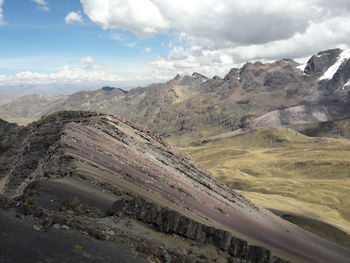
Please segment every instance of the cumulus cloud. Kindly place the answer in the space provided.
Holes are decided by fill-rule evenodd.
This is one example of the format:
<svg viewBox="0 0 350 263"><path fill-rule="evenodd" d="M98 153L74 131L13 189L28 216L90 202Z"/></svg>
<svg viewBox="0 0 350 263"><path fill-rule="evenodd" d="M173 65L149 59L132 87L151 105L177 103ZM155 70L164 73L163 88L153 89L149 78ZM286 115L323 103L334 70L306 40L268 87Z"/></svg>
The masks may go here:
<svg viewBox="0 0 350 263"><path fill-rule="evenodd" d="M200 72L205 75L209 76L218 75L225 75L235 64L232 56L229 52L221 50L208 50L200 46L193 46L189 48L184 48L180 46L175 46L170 52L167 56L158 56L157 59L150 63L158 74L170 77L173 77L174 72L182 74L190 74L194 72Z"/></svg>
<svg viewBox="0 0 350 263"><path fill-rule="evenodd" d="M92 21L100 25L105 29L125 29L130 31L139 36L147 36L164 31L169 28L169 26L161 14L158 6L152 0L137 0L139 1L123 0L100 1L96 0L81 0L84 11Z"/></svg>
<svg viewBox="0 0 350 263"><path fill-rule="evenodd" d="M80 11L76 11L78 12L71 12L66 15L65 19L64 19L66 24L80 23L84 23L83 18Z"/></svg>
<svg viewBox="0 0 350 263"><path fill-rule="evenodd" d="M106 29L123 28L140 35L145 34L156 34L172 29L200 38L216 42L227 42L256 44L291 37L297 32L304 32L310 19L314 20L326 15L324 10L309 0L297 0L293 1L285 0L269 0L268 2L261 0L244 1L240 0L179 0L175 1L161 0L143 0L139 1L127 0L106 0L102 2L98 0L81 0L85 12L91 20Z"/></svg>
<svg viewBox="0 0 350 263"><path fill-rule="evenodd" d="M150 36L162 33L170 33L177 37L173 40L171 52L166 56L158 57L152 64L156 70L165 70L181 72L195 70L200 72L217 70L221 72L249 60L272 60L285 57L290 58L296 58L308 56L321 50L336 47L347 47L350 43L349 25L350 19L350 1L346 0L293 0L252 0L248 1L240 0L179 0L175 1L161 0L144 0L140 1L126 0L92 0L81 0L84 11L91 21L106 29L121 29L130 31L140 37Z"/></svg>
<svg viewBox="0 0 350 263"><path fill-rule="evenodd" d="M50 9L47 2L45 1L47 0L31 0L36 3L37 3L38 7L38 9L42 10L43 11L50 11Z"/></svg>
<svg viewBox="0 0 350 263"><path fill-rule="evenodd" d="M3 15L3 11L2 7L5 1L4 0L0 0L0 26L5 24Z"/></svg>

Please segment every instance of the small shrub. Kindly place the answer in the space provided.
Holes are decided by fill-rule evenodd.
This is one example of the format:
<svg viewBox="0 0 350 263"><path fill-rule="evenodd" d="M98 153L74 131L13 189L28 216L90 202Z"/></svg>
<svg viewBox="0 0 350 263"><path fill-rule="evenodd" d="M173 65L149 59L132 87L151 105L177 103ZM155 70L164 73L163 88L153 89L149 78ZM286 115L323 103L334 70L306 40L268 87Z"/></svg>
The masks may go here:
<svg viewBox="0 0 350 263"><path fill-rule="evenodd" d="M76 251L79 251L80 252L86 249L84 247L79 245L76 245L72 248Z"/></svg>
<svg viewBox="0 0 350 263"><path fill-rule="evenodd" d="M125 232L121 232L117 234L119 235L117 236L122 237L127 237L127 234Z"/></svg>
<svg viewBox="0 0 350 263"><path fill-rule="evenodd" d="M28 198L26 201L27 204L31 206L36 206L37 204L37 202L31 198Z"/></svg>

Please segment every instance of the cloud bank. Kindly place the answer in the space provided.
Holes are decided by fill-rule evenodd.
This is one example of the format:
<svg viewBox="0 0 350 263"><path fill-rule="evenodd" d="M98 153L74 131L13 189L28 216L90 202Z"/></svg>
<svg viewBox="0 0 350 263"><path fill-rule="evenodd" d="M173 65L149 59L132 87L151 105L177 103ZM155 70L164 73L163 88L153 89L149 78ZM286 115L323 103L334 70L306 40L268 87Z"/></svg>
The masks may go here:
<svg viewBox="0 0 350 263"><path fill-rule="evenodd" d="M5 1L4 0L0 0L0 26L5 24L4 20L3 11L2 7Z"/></svg>
<svg viewBox="0 0 350 263"><path fill-rule="evenodd" d="M40 73L28 71L15 74L11 75L0 75L0 86L6 86L29 85L43 85L64 84L68 84L97 83L116 83L125 80L119 76L115 74L104 71L94 70L86 70L81 68L75 67L65 66L60 70L54 73Z"/></svg>
<svg viewBox="0 0 350 263"><path fill-rule="evenodd" d="M171 44L172 51L166 56L158 57L151 65L165 72L183 72L198 71L210 74L216 72L220 74L232 67L248 60L272 60L285 57L292 58L301 58L321 50L336 47L347 47L350 43L350 1L344 0L329 1L325 0L249 0L179 0L175 1L163 0L80 0L85 13L90 20L105 29L121 29L130 31L141 38L152 36L157 34L170 33L175 36Z"/></svg>

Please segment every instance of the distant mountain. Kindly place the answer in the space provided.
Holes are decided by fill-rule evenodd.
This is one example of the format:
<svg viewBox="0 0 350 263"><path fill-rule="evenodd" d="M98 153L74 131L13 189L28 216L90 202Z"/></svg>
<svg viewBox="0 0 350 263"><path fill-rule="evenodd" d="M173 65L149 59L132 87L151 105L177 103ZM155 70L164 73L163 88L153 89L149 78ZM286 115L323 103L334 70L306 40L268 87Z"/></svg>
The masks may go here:
<svg viewBox="0 0 350 263"><path fill-rule="evenodd" d="M304 124L331 121L332 120L338 120L350 117L350 50L333 49L331 50L320 52L316 55L312 56L306 64L303 71L304 75L316 80L316 84L313 93L316 99L312 101L308 100L295 106L270 112L256 119L251 123L250 127L273 127Z"/></svg>
<svg viewBox="0 0 350 263"><path fill-rule="evenodd" d="M349 96L350 63L348 50L333 49L327 51L323 51L311 57L304 66L290 59L284 59L270 63L248 62L241 69L233 68L223 79L216 76L211 79L195 72L192 76L177 76L166 83L137 88L126 91L109 87L105 87L99 90L79 92L68 96L51 98L43 97L25 97L0 107L0 117L13 121L19 118L37 119L41 116L61 110L86 110L117 114L159 134L174 144L185 145L195 140L243 128L288 126L293 125L322 122L350 117Z"/></svg>
<svg viewBox="0 0 350 263"><path fill-rule="evenodd" d="M14 100L19 97L20 97L19 95L15 94L11 94L0 92L0 105L2 105L10 102Z"/></svg>
<svg viewBox="0 0 350 263"><path fill-rule="evenodd" d="M5 262L23 262L23 256L30 260L48 262L52 258L64 262L100 262L160 262L196 262L201 263L216 262L277 263L297 262L324 263L334 262L347 263L350 256L350 250L313 235L255 205L227 186L217 181L205 171L199 168L185 155L168 145L156 135L133 124L112 115L89 112L66 111L49 115L25 127L0 121L1 152L0 157L2 171L0 175L0 220L2 228L1 251L1 260Z"/></svg>
<svg viewBox="0 0 350 263"><path fill-rule="evenodd" d="M9 103L4 104L0 108L0 114L1 118L11 122L16 122L20 124L27 124L31 122L40 118L43 111L48 108L53 107L57 104L62 103L68 96L49 96L34 94L32 95L27 95L16 99Z"/></svg>

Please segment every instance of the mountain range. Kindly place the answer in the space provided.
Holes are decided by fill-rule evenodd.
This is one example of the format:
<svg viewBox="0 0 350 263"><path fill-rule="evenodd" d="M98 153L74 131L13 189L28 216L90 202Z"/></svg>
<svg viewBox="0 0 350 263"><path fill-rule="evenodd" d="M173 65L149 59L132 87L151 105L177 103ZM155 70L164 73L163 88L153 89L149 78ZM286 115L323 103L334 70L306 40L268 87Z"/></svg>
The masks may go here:
<svg viewBox="0 0 350 263"><path fill-rule="evenodd" d="M55 96L29 95L0 106L0 117L7 120L23 124L39 119L41 115L46 115L61 110L85 110L111 113L116 114L150 130L155 131L175 144L184 145L202 138L243 128L252 127L280 126L299 125L345 119L350 116L350 112L347 106L349 102L349 89L350 69L349 50L332 49L320 52L309 59L306 64L302 65L290 59L284 59L270 63L248 62L240 69L234 68L223 78L216 76L210 79L198 73L188 76L182 76L178 75L173 79L165 83L136 88L127 91L117 88L106 87L95 91L84 91L64 96Z"/></svg>

